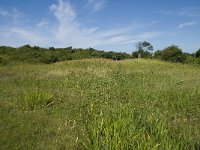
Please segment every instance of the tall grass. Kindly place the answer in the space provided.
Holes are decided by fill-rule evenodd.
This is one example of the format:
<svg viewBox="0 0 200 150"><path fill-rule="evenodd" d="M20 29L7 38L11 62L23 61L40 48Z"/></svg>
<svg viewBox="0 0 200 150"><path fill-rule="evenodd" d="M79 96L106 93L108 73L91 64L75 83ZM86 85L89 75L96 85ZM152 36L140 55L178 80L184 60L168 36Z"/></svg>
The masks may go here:
<svg viewBox="0 0 200 150"><path fill-rule="evenodd" d="M146 149L152 150L159 149L164 149L168 150L175 149L195 149L195 143L189 140L194 136L191 134L188 135L188 132L178 133L181 135L176 135L175 133L171 133L170 129L168 126L166 121L158 115L156 116L153 114L147 113L146 110L138 110L133 108L129 105L125 106L121 104L120 106L112 108L112 110L106 112L102 111L98 112L95 108L94 104L89 106L88 111L87 118L84 118L83 123L84 121L84 128L82 133L85 138L81 143L82 148L87 149L92 149L99 150L104 149L108 150L129 149L137 149L141 150Z"/></svg>
<svg viewBox="0 0 200 150"><path fill-rule="evenodd" d="M165 149L169 150L173 149L178 150L198 149L200 144L200 105L199 101L200 97L200 69L196 66L169 63L151 60L135 60L119 61L119 62L97 59L95 60L70 61L46 65L21 64L1 66L0 69L0 125L0 149L98 149L112 150L123 149L139 149L156 150Z"/></svg>

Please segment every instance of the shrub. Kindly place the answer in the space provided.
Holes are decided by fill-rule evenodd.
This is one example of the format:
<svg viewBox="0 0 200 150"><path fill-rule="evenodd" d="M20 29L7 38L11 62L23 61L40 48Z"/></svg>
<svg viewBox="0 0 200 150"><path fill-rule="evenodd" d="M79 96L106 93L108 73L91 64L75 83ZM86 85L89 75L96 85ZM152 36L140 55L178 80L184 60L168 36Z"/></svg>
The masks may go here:
<svg viewBox="0 0 200 150"><path fill-rule="evenodd" d="M65 48L57 48L51 47L47 48L43 48L36 46L31 46L27 44L18 48L7 47L5 46L0 46L0 55L7 55L10 59L11 60L23 62L40 63L44 63L48 64L58 62L56 61L75 60L89 58L105 58L110 59L121 60L129 58L131 58L131 55L126 53L109 51L111 52L109 52L99 51L92 48L85 49L81 48L72 48L72 46Z"/></svg>
<svg viewBox="0 0 200 150"><path fill-rule="evenodd" d="M185 59L184 63L190 63L191 64L192 63L193 64L197 62L197 59L190 55L185 55L186 59Z"/></svg>
<svg viewBox="0 0 200 150"><path fill-rule="evenodd" d="M28 44L24 45L18 48L25 49L30 49L32 47Z"/></svg>
<svg viewBox="0 0 200 150"><path fill-rule="evenodd" d="M58 62L59 58L58 57L54 55L51 55L49 56L44 57L40 60L42 63L49 64Z"/></svg>
<svg viewBox="0 0 200 150"><path fill-rule="evenodd" d="M195 54L196 59L197 58L200 58L200 48Z"/></svg>
<svg viewBox="0 0 200 150"><path fill-rule="evenodd" d="M185 56L180 48L177 47L179 46L173 45L171 46L170 46L166 48L162 51L161 58L162 60L174 62L184 62L186 58L186 56Z"/></svg>
<svg viewBox="0 0 200 150"><path fill-rule="evenodd" d="M157 50L154 54L154 58L159 58L159 60L162 56L162 51L161 50Z"/></svg>
<svg viewBox="0 0 200 150"><path fill-rule="evenodd" d="M0 56L0 64L4 65L8 64L9 60L10 59L6 56Z"/></svg>
<svg viewBox="0 0 200 150"><path fill-rule="evenodd" d="M49 47L49 50L55 50L55 48L53 47Z"/></svg>
<svg viewBox="0 0 200 150"><path fill-rule="evenodd" d="M200 58L197 58L197 64L199 64L200 66Z"/></svg>

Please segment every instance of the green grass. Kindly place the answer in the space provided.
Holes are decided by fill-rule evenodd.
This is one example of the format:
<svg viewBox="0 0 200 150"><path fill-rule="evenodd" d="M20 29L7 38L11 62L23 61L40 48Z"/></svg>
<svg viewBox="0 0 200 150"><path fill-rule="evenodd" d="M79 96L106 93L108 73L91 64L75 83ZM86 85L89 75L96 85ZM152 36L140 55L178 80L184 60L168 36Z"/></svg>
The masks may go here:
<svg viewBox="0 0 200 150"><path fill-rule="evenodd" d="M0 66L0 149L84 149L107 150L124 150L128 149L145 150L160 150L164 149L169 150L185 150L192 149L197 150L200 146L200 70L199 66L176 64L152 60L139 60L113 61L98 59L85 60L69 61L46 65L21 63L4 65Z"/></svg>

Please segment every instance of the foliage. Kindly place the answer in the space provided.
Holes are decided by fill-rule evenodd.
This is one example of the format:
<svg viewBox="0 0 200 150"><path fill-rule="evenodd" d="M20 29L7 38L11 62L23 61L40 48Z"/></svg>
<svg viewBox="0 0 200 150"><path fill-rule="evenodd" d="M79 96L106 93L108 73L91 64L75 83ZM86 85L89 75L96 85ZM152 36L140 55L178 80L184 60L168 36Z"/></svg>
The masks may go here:
<svg viewBox="0 0 200 150"><path fill-rule="evenodd" d="M177 47L179 46L173 45L171 46L170 46L164 49L161 53L161 59L166 61L177 62L184 62L186 58L186 56L185 56L180 48Z"/></svg>
<svg viewBox="0 0 200 150"><path fill-rule="evenodd" d="M198 50L195 54L183 53L181 49L174 45L170 46L163 50L159 50L155 52L153 56L152 55L151 50L153 50L153 46L148 42L144 41L145 42L139 42L137 46L138 50L133 52L132 55L123 52L105 51L101 50L97 50L93 48L89 48L85 49L81 48L73 48L72 46L64 48L53 48L55 47L44 48L37 46L31 46L27 44L18 48L9 47L5 46L0 46L0 64L5 65L13 62L13 63L17 62L36 63L43 63L48 64L69 60L75 60L91 58L101 58L110 59L115 61L119 60L123 60L127 59L136 58L139 56L143 58L153 58L174 62L181 62L186 63L199 64L198 54L199 52Z"/></svg>
<svg viewBox="0 0 200 150"><path fill-rule="evenodd" d="M140 57L143 58L152 58L152 53L151 53L148 51L143 51L139 53L139 51L134 51L132 54L133 59L134 58L138 58L138 55L142 56Z"/></svg>
<svg viewBox="0 0 200 150"><path fill-rule="evenodd" d="M158 50L154 52L154 58L161 59L162 55L162 50Z"/></svg>
<svg viewBox="0 0 200 150"><path fill-rule="evenodd" d="M191 64L196 64L197 63L197 59L190 55L185 55L186 59L185 58L184 63Z"/></svg>
<svg viewBox="0 0 200 150"><path fill-rule="evenodd" d="M59 61L58 55L57 57L55 54L50 54L49 56L43 57L42 57L40 61L43 63L48 64L55 63Z"/></svg>
<svg viewBox="0 0 200 150"><path fill-rule="evenodd" d="M153 47L149 42L145 41L137 43L136 47L137 47L138 52L140 53L144 51L153 51Z"/></svg>
<svg viewBox="0 0 200 150"><path fill-rule="evenodd" d="M9 63L9 58L7 56L3 55L1 56L0 57L0 64L5 65Z"/></svg>
<svg viewBox="0 0 200 150"><path fill-rule="evenodd" d="M196 58L200 58L200 48L199 50L195 52L195 56Z"/></svg>
<svg viewBox="0 0 200 150"><path fill-rule="evenodd" d="M197 64L200 64L200 58L197 58Z"/></svg>
<svg viewBox="0 0 200 150"><path fill-rule="evenodd" d="M183 53L181 49L179 48L178 47L178 46L173 45L168 47L163 50L158 50L154 52L154 56L152 56L156 59L169 61L174 62L179 62L189 64L199 64L198 57L196 57L197 52L195 53L189 54L191 53Z"/></svg>
<svg viewBox="0 0 200 150"><path fill-rule="evenodd" d="M75 60L89 58L103 58L115 60L122 60L130 58L132 56L126 53L117 52L109 51L111 52L99 51L92 48L85 49L79 48L72 48L72 46L64 48L57 48L51 47L47 48L43 48L36 46L25 45L18 48L15 48L3 46L0 47L0 56L3 55L7 56L9 59L8 61L30 62L33 63L43 63L47 64L54 63L60 61L71 60Z"/></svg>
<svg viewBox="0 0 200 150"><path fill-rule="evenodd" d="M141 42L138 42L136 45L136 50L137 48L136 52L133 52L132 56L133 54L133 57L135 57L135 53L137 53L138 55L138 59L139 57L143 57L150 56L151 55L149 51L153 51L153 47L149 42L145 41Z"/></svg>

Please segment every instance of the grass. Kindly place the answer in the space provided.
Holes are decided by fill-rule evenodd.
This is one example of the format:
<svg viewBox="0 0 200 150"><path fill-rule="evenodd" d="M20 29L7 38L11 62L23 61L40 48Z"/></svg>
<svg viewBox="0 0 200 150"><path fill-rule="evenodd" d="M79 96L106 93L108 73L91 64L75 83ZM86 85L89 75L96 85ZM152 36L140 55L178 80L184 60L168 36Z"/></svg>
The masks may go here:
<svg viewBox="0 0 200 150"><path fill-rule="evenodd" d="M120 149L155 150L165 149L184 150L192 149L196 150L200 149L200 70L199 66L186 65L169 63L153 60L139 60L114 61L99 59L69 61L46 65L20 63L0 66L0 137L0 149L75 149L116 150Z"/></svg>

